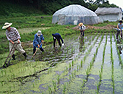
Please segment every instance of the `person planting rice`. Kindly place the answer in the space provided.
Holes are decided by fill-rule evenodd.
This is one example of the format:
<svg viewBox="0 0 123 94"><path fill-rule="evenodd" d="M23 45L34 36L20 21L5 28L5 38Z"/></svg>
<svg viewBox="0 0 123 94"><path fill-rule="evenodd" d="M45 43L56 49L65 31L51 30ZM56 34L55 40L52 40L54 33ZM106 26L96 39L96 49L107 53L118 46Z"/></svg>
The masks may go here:
<svg viewBox="0 0 123 94"><path fill-rule="evenodd" d="M81 33L81 36L84 36L84 32L86 28L85 24L84 26L83 23L79 23L79 26L78 27Z"/></svg>
<svg viewBox="0 0 123 94"><path fill-rule="evenodd" d="M122 20L120 20L117 26L117 27L116 39L118 39L119 33L121 36L121 40L122 38L122 26L123 28Z"/></svg>
<svg viewBox="0 0 123 94"><path fill-rule="evenodd" d="M6 22L2 28L2 29L6 29L6 36L9 41L9 51L11 51L11 49L12 49L13 52L13 50L16 49L25 56L25 60L27 56L25 50L22 49L24 48L22 48L20 39L21 39L20 35L17 29L13 27L11 27L12 23L10 23ZM13 54L12 56L12 52L11 53L13 60L15 60L15 55ZM13 49L11 48L15 47L13 48L15 49ZM16 47L15 45L16 43Z"/></svg>
<svg viewBox="0 0 123 94"><path fill-rule="evenodd" d="M55 48L56 38L58 42L60 47L63 46L64 46L64 42L60 34L58 33L54 33L56 34L52 34L54 42L53 43L53 44ZM62 45L60 41L60 39L62 41Z"/></svg>
<svg viewBox="0 0 123 94"><path fill-rule="evenodd" d="M44 51L44 49L42 47L42 43L44 40L44 38L40 30L37 30L39 31L35 34L33 42L33 56L36 52L36 48L39 48L43 53Z"/></svg>

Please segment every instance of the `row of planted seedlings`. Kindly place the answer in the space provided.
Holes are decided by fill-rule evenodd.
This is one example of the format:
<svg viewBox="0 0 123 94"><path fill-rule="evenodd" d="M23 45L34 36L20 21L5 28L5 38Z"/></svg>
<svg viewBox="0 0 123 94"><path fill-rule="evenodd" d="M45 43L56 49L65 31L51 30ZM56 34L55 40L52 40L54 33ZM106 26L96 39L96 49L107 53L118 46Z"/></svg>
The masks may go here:
<svg viewBox="0 0 123 94"><path fill-rule="evenodd" d="M88 46L89 46L94 39L97 35L97 34L92 37L88 36L85 40L82 41L87 43L85 44L84 44L82 49L85 51L87 47ZM68 55L72 53L73 55L75 51L75 50L76 49L71 46L73 44L70 44L70 46L66 46L68 47L64 50L68 52L67 53L64 57L65 58L70 56ZM75 59L79 58L79 57L84 53L80 52L75 56ZM69 59L69 58L68 57L68 59Z"/></svg>
<svg viewBox="0 0 123 94"><path fill-rule="evenodd" d="M18 82L20 82L20 83L24 83L24 81L23 80L25 80L23 79L24 78L24 76L22 77L20 76L18 77L18 76L17 77L15 73L11 74L9 76L7 76L7 79L6 82L3 81L1 81L1 85L4 86L5 83L11 82L12 79L14 78L18 78L16 80L18 80ZM20 65L17 64L18 68L20 68L20 69L18 69L18 73L23 75L23 73L25 73L28 70L32 69L33 64L31 65L31 64L28 64L29 65L29 67L20 68ZM27 74L27 77L29 77L31 76L37 72L38 73L38 71L40 72L41 70L43 70L42 66L40 66L39 70L37 70L34 66L33 71L30 71L29 74ZM6 70L1 70L1 76L3 77L3 76L6 76ZM25 65L25 63L27 63L27 62L21 63L22 65L21 66L24 66ZM12 69L9 70L10 73L12 73L14 70ZM11 89L13 88L9 87L10 88L10 93L12 91ZM13 83L13 86L15 86L15 84ZM73 53L74 50L71 51ZM51 70L48 70L48 72ZM59 79L59 76L58 76L58 79ZM66 48L69 49L69 48ZM37 62L36 65L37 65ZM34 86L34 84L33 85ZM34 65L35 66L35 65ZM54 83L54 82L53 82Z"/></svg>
<svg viewBox="0 0 123 94"><path fill-rule="evenodd" d="M106 39L103 51L103 56L102 61L101 70L99 72L99 81L97 85L97 94L99 94L99 91L102 79L103 68L104 64L105 53L107 42L107 36L106 34Z"/></svg>
<svg viewBox="0 0 123 94"><path fill-rule="evenodd" d="M89 36L89 40L87 39L82 41L88 42L87 41L89 42L86 44L84 44L83 48L84 52L88 46L92 44L91 43L95 38L97 35L97 33L92 36L94 37ZM79 52L78 57L79 59L83 53L81 52Z"/></svg>
<svg viewBox="0 0 123 94"><path fill-rule="evenodd" d="M21 73L25 72L27 69L21 69L20 72ZM22 77L19 78L20 82L23 82L23 77L21 78ZM38 71L34 68L34 73L36 72ZM33 72L30 72L29 75L32 75L33 73ZM55 86L54 82L55 83L56 82L52 81L53 83L54 88ZM72 66L73 64L74 60L73 62L72 60ZM33 83L33 88L35 86ZM58 75L58 79L60 78ZM40 67L40 69L41 69L41 68ZM49 70L48 71L49 73ZM58 80L58 81L59 81L60 80ZM50 90L50 89L49 88L49 90Z"/></svg>
<svg viewBox="0 0 123 94"><path fill-rule="evenodd" d="M0 86L2 91L1 92L1 93L5 92L7 93L11 93L15 91L19 90L22 84L25 84L26 80L25 79L29 77L33 77L36 78L36 72L39 71L44 70L44 68L42 68L46 66L49 67L45 64L47 63L44 63L44 66L40 66L41 65L40 62L36 62L34 63L26 61L22 62L21 62L13 66L9 67L6 69L4 69L0 70L1 71L0 78L1 86Z"/></svg>
<svg viewBox="0 0 123 94"><path fill-rule="evenodd" d="M111 74L112 81L113 93L114 94L115 87L114 82L114 61L113 57L112 44L112 33L110 33L110 42L111 54L111 58L112 70L112 76Z"/></svg>
<svg viewBox="0 0 123 94"><path fill-rule="evenodd" d="M16 74L13 73L11 76L12 77L8 76L9 78L7 78L10 83L11 79L16 78L16 77L20 79L18 79L22 84L23 82L23 77L17 77ZM19 74L24 73L32 67L30 63L30 67L26 68L28 67L24 68L23 68L19 70ZM30 76L36 73L37 72L37 68L36 70L35 66L33 71L29 71L31 72L27 75ZM6 70L2 70L1 72L2 76L5 75L6 75ZM40 65L40 70L38 71L42 70L42 68ZM4 85L4 82L1 82L2 85ZM23 67L23 65L26 63L21 63ZM13 70L10 70L11 74ZM93 36L92 41L94 38ZM89 43L91 42L90 40ZM19 64L18 67L19 69ZM72 62L73 62L73 61L72 60ZM49 70L48 69L48 71L49 71Z"/></svg>
<svg viewBox="0 0 123 94"><path fill-rule="evenodd" d="M69 76L69 81L65 83L64 83L64 85L63 85L63 90L62 91L64 94L72 81L75 79L75 76L76 76L76 72L78 72L80 70L80 68L82 68L83 63L84 64L84 60L83 61L81 60L81 61L79 65L77 65L78 64L78 62L72 61L71 64L69 63L69 68L66 68L67 70L66 71L69 71L69 72L67 76ZM95 44L96 43L100 35L98 35L98 37L95 39L94 43L90 46L89 50L85 53L89 55L90 52L90 53L92 48ZM92 62L94 62L94 59L97 56L95 54L89 66L92 66ZM88 73L89 73L89 67L86 72L88 76ZM99 51L96 49L96 54L97 54L97 51ZM87 55L85 57L84 59L86 59ZM85 79L83 81L85 81ZM85 83L83 82L83 83ZM99 47L98 47L99 48ZM76 63L77 63L77 64ZM90 68L91 68L91 67ZM84 85L84 84L83 85Z"/></svg>
<svg viewBox="0 0 123 94"><path fill-rule="evenodd" d="M103 38L103 35L101 39L101 40L97 48L96 47L96 51L94 55L94 56L91 61L90 64L87 69L86 72L87 77L84 79L83 78L83 83L81 87L80 85L80 89L81 93L83 90L83 86L84 88L85 84L87 81L89 75L94 62L98 51L98 49L100 45ZM81 67L84 62L85 62L86 56L85 58L82 62L81 60ZM97 41L96 39L95 43ZM92 49L92 48L91 47L91 49ZM91 51L91 50L90 49L90 51Z"/></svg>
<svg viewBox="0 0 123 94"><path fill-rule="evenodd" d="M66 77L64 76L69 76L68 80L70 80L66 83L63 83L65 84L61 87L63 87L63 91L61 92L65 93L65 91L70 82L72 81L76 74L76 69L78 71L80 67L82 67L83 62L82 61L81 59L81 66L79 66L77 65L74 71L73 67L74 68L76 64L77 63L79 63L75 61L78 59L75 59L79 57L77 57L69 63L68 67L66 66L62 74L57 76L55 80L52 81L53 85L51 86L53 87L52 89L50 85L49 87L48 85L48 89L49 93L53 93L57 92L58 89L59 91L60 85L60 80L64 79ZM92 45L86 53L87 54L89 54L89 50L90 52L92 48ZM94 45L99 37L99 34L98 36L95 40L93 44ZM93 38L94 40L95 35ZM91 42L90 40L89 42Z"/></svg>
<svg viewBox="0 0 123 94"><path fill-rule="evenodd" d="M55 80L52 81L52 84L54 84L52 85L53 88L51 88L51 86L48 86L48 89L50 94L51 92L56 92L56 90L58 89L58 87L60 85L59 83L61 78L62 79L63 77L61 75L59 75L56 77L57 81ZM68 70L71 70L72 67L75 65L75 61L73 59L72 64L69 64L69 68L66 67L66 71L63 72L66 72L67 71L68 72ZM70 79L73 78L75 73L76 73L76 70L74 71L74 73L72 73L72 76L69 75L69 77ZM79 66L77 66L77 70L78 70ZM64 90L63 91L64 91L66 86L64 86ZM62 75L66 75L66 73ZM94 44L96 43L97 40L95 42ZM92 49L92 47L90 47ZM81 62L81 64L83 63ZM99 37L99 36L98 36ZM97 39L98 39L98 38ZM91 41L90 41L91 42ZM90 50L91 51L91 50ZM88 52L88 51L87 51ZM89 54L89 53L88 53ZM81 65L82 66L82 65Z"/></svg>
<svg viewBox="0 0 123 94"><path fill-rule="evenodd" d="M93 65L97 55L98 51L99 48L104 37L104 32L103 34L97 48L96 47L96 52L95 52L93 57L91 61L89 66L88 67L86 71L86 75L87 75L86 79L83 79L83 82L81 88L80 87L81 91L80 89L81 93L82 93L84 89L83 89L85 85L85 83L87 83L88 78L91 71L91 69ZM100 32L100 34L101 34L101 33Z"/></svg>
<svg viewBox="0 0 123 94"><path fill-rule="evenodd" d="M54 90L56 85L54 83L56 82L52 81L54 87ZM48 69L48 73L50 73L51 70L51 68L50 69ZM34 69L36 73L37 72L36 69ZM33 87L35 86L35 84L33 84ZM59 76L58 76L58 79L59 79ZM23 79L22 80L23 81ZM59 82L59 80L58 81ZM56 78L57 78L57 77ZM49 88L50 88L50 87ZM50 89L49 89L50 90Z"/></svg>

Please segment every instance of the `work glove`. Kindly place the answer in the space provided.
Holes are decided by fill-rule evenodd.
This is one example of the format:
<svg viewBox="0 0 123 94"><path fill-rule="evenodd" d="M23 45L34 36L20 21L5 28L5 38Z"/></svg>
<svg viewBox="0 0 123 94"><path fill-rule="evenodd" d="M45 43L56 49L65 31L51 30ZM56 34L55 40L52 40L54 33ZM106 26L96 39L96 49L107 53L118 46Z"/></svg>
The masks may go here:
<svg viewBox="0 0 123 94"><path fill-rule="evenodd" d="M62 43L62 46L64 46L64 43Z"/></svg>

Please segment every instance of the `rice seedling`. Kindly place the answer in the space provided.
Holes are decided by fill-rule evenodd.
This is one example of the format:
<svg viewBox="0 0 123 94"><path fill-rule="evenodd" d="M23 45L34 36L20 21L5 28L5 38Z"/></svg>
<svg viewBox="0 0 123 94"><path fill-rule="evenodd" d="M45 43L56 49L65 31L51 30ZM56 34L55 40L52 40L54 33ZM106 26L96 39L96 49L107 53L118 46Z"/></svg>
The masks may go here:
<svg viewBox="0 0 123 94"><path fill-rule="evenodd" d="M71 69L71 64L69 62L69 69Z"/></svg>
<svg viewBox="0 0 123 94"><path fill-rule="evenodd" d="M66 71L68 71L68 67L66 65Z"/></svg>
<svg viewBox="0 0 123 94"><path fill-rule="evenodd" d="M57 86L55 81L52 81L54 89L55 92L57 87Z"/></svg>
<svg viewBox="0 0 123 94"><path fill-rule="evenodd" d="M77 65L77 72L79 69L79 65Z"/></svg>
<svg viewBox="0 0 123 94"><path fill-rule="evenodd" d="M3 69L1 72L1 73L3 77Z"/></svg>
<svg viewBox="0 0 123 94"><path fill-rule="evenodd" d="M33 87L34 89L35 85L33 82Z"/></svg>
<svg viewBox="0 0 123 94"><path fill-rule="evenodd" d="M81 68L83 64L83 63L82 59L81 62Z"/></svg>
<svg viewBox="0 0 123 94"><path fill-rule="evenodd" d="M60 80L60 75L58 75L57 77L57 81L59 84Z"/></svg>
<svg viewBox="0 0 123 94"><path fill-rule="evenodd" d="M72 67L74 65L74 61L72 59Z"/></svg>
<svg viewBox="0 0 123 94"><path fill-rule="evenodd" d="M63 94L65 94L66 86L64 83L63 90Z"/></svg>
<svg viewBox="0 0 123 94"><path fill-rule="evenodd" d="M5 83L1 81L1 85L3 86L4 84Z"/></svg>
<svg viewBox="0 0 123 94"><path fill-rule="evenodd" d="M48 86L48 88L49 94L52 94L52 90L50 86Z"/></svg>
<svg viewBox="0 0 123 94"><path fill-rule="evenodd" d="M71 75L69 75L69 83L70 83L72 79L71 80Z"/></svg>

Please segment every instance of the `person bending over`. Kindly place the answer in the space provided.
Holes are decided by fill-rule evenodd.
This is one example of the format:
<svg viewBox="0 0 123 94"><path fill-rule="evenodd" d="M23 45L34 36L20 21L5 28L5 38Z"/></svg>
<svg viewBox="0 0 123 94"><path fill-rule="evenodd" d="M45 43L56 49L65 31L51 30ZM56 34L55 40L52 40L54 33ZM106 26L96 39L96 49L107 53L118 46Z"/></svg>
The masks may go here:
<svg viewBox="0 0 123 94"><path fill-rule="evenodd" d="M63 46L64 46L64 42L60 34L58 33L54 33L56 34L52 34L54 42L53 43L54 48L55 47L56 39L58 42L60 47ZM62 41L62 45L60 41L60 39Z"/></svg>

